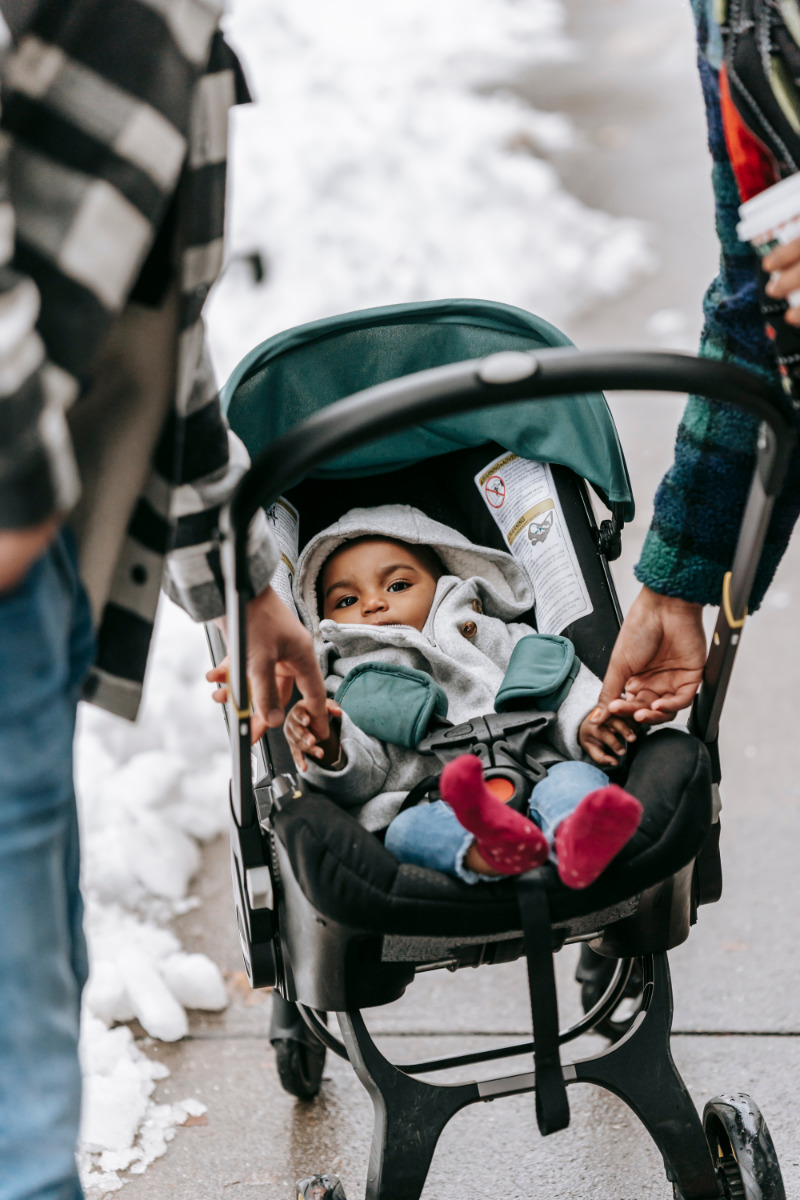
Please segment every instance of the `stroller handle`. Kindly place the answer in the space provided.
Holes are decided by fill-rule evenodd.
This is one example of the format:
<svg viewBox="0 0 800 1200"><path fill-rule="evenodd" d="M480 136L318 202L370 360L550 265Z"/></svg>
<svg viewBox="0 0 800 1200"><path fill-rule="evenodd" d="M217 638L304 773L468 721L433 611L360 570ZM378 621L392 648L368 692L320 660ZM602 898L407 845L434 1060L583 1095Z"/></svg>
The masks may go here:
<svg viewBox="0 0 800 1200"><path fill-rule="evenodd" d="M704 686L693 713L693 730L708 744L716 741L719 716L776 493L781 489L796 437L790 406L783 394L759 376L745 368L682 353L600 351L582 352L568 347L531 352L509 351L422 371L374 386L333 403L286 432L261 453L239 483L220 517L221 551L229 623L230 677L233 706L238 720L240 749L234 784L251 794L246 669L246 601L251 597L246 549L249 523L260 506L270 507L285 491L323 463L371 441L447 415L510 402L552 398L590 391L627 390L694 393L739 407L761 420L757 462L731 576L726 581L725 600L704 676Z"/></svg>

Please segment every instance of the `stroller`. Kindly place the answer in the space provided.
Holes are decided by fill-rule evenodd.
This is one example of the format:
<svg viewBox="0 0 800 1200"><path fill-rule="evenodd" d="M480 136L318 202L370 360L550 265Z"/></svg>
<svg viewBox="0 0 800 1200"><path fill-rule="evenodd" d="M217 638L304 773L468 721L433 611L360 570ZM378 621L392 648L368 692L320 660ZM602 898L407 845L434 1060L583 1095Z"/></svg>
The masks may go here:
<svg viewBox="0 0 800 1200"><path fill-rule="evenodd" d="M327 319L276 336L255 349L236 369L222 394L230 421L255 460L221 517L222 555L229 615L232 869L238 931L250 984L277 990L273 1033L285 1088L309 1097L319 1088L325 1048L348 1059L373 1100L375 1121L365 1200L419 1200L439 1136L451 1116L470 1103L533 1092L539 1129L547 1135L569 1124L568 1086L589 1081L615 1093L637 1113L662 1154L676 1200L785 1200L780 1170L769 1133L756 1104L742 1093L709 1100L701 1120L670 1055L672 1000L667 951L685 941L701 905L720 899L718 724L766 528L795 437L787 405L763 380L733 366L667 353L578 353L553 326L521 310L483 301L455 300L388 307ZM490 887L472 887L432 870L401 864L347 812L298 781L282 731L272 731L251 751L245 664L246 532L253 513L278 501L298 512L303 542L354 506L410 503L481 544L508 550L512 537L496 516L497 500L506 487L501 463L547 463L548 498L575 570L575 598L547 619L574 643L579 658L602 677L622 618L609 569L634 506L624 458L601 388L694 392L733 403L762 419L758 462L701 689L687 732L662 728L643 736L618 777L645 807L640 829L607 871L583 892L564 888L550 864ZM360 1010L396 1001L421 971L508 962L523 957L527 963L533 1030L531 1042L425 1062L393 1064L376 1048ZM559 1030L553 958L571 942L583 943L585 1016L568 1029ZM513 712L471 722L457 730L459 746L498 764L527 719ZM422 1079L442 1070L532 1053L534 1068L484 1081L439 1085ZM562 1066L559 1047L595 1028L617 1038L600 1054ZM544 511L523 490L514 496L517 534ZM638 1012L626 1023L612 1019L623 997L638 993ZM612 513L597 526L589 496L589 484ZM219 662L226 649L210 629L212 657ZM329 1012L338 1018L341 1040L326 1025Z"/></svg>

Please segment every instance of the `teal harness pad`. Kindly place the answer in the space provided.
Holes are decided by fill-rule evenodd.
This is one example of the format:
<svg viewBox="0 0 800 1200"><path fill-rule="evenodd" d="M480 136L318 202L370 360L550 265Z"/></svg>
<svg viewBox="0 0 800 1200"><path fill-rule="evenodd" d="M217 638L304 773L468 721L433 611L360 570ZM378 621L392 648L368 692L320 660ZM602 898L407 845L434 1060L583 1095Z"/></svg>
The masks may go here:
<svg viewBox="0 0 800 1200"><path fill-rule="evenodd" d="M520 708L535 707L547 711L556 711L564 701L578 672L580 664L571 641L558 635L533 634L520 640L513 649L506 673L495 700L495 711L503 712Z"/></svg>
<svg viewBox="0 0 800 1200"><path fill-rule="evenodd" d="M382 741L414 749L425 736L433 716L447 717L448 699L442 688L426 673L414 668L382 663L362 663L350 671L336 693L335 700L362 731Z"/></svg>
<svg viewBox="0 0 800 1200"><path fill-rule="evenodd" d="M357 727L367 734L387 743L415 749L427 734L434 716L445 719L448 711L448 699L442 688L426 673L411 667L382 663L362 663L351 670L340 685L335 698ZM571 641L557 635L533 635L524 638L514 647L505 676L495 700L495 712L534 707L544 711L556 711L567 696L580 666Z"/></svg>

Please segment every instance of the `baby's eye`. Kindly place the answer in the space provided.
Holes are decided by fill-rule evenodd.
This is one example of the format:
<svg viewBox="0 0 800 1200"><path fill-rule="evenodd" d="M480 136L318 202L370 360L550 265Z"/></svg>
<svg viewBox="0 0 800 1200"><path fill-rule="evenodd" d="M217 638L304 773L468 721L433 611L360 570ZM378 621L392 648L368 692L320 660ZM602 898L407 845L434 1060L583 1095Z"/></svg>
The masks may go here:
<svg viewBox="0 0 800 1200"><path fill-rule="evenodd" d="M334 607L337 609L349 607L356 603L356 596L349 595L340 598L336 603Z"/></svg>
<svg viewBox="0 0 800 1200"><path fill-rule="evenodd" d="M408 581L402 580L398 580L390 584L387 590L390 592L394 592L406 590L413 585Z"/></svg>

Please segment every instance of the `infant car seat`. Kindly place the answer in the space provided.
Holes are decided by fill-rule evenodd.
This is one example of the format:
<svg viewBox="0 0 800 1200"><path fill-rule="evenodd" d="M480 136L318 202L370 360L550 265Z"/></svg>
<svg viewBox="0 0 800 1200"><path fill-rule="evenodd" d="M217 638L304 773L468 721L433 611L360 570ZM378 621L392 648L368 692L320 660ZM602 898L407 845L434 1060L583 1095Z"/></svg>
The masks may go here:
<svg viewBox="0 0 800 1200"><path fill-rule="evenodd" d="M687 937L700 905L720 898L716 729L773 498L780 486L795 435L783 402L763 381L738 368L677 354L579 353L550 325L520 310L474 300L388 307L334 318L283 333L254 350L235 371L224 392L230 420L256 460L222 516L222 556L229 620L233 776L231 798L232 865L238 929L252 986L273 986L283 999L284 1041L297 1050L288 1086L302 1095L317 1090L323 1045L348 1058L373 1099L376 1117L366 1200L419 1200L438 1137L449 1118L465 1105L523 1092L534 1092L539 1128L549 1134L569 1122L566 1086L590 1081L617 1093L641 1118L661 1152L676 1197L691 1200L728 1196L781 1200L784 1194L772 1143L760 1113L746 1095L711 1100L700 1120L669 1051L672 1004L667 952ZM482 544L509 550L508 526L497 522L480 484L489 466L505 460L547 462L549 497L585 601L562 611L563 632L586 665L602 677L619 626L620 612L608 566L634 508L622 451L600 388L695 392L735 403L764 420L758 466L691 733L663 728L642 737L620 778L644 805L641 827L608 870L583 892L564 888L550 865L489 887L471 886L431 870L400 863L346 811L298 782L283 734L273 730L251 753L245 660L245 607L249 597L246 530L259 505L297 512L303 542L355 505L410 503ZM505 962L526 958L535 1038L522 1045L420 1063L393 1065L376 1049L360 1010L395 1001L423 970ZM608 987L581 1021L559 1033L552 954L574 940L619 963ZM608 1020L628 987L634 965L642 979L638 1014L620 1038L599 1056L562 1066L559 1046ZM418 1079L444 1069L532 1052L534 1069L477 1083L438 1086ZM598 529L588 486L611 510ZM322 1017L336 1012L343 1039L335 1038ZM517 497L522 529L533 519L523 496ZM215 632L210 635L216 662L225 651Z"/></svg>

